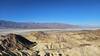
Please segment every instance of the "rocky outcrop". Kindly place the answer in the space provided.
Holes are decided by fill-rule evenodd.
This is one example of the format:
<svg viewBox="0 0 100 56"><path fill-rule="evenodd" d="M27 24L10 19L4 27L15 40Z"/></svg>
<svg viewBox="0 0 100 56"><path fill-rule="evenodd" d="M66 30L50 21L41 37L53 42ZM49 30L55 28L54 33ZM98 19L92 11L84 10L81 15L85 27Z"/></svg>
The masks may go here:
<svg viewBox="0 0 100 56"><path fill-rule="evenodd" d="M29 48L36 46L38 44L36 42L32 42L28 40L24 37L20 35L14 34L9 34L4 36L2 35L1 34L0 41L0 51L1 55L6 56L4 55L12 56L25 55L29 55L23 51L26 50L26 51L30 49Z"/></svg>

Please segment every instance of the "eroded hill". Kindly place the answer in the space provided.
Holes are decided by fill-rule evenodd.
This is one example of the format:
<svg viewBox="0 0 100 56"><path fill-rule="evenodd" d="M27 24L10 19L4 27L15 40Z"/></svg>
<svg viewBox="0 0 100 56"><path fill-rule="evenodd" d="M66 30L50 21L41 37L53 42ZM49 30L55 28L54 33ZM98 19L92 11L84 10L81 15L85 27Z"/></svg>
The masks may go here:
<svg viewBox="0 0 100 56"><path fill-rule="evenodd" d="M100 56L100 30L92 30L90 31L43 31L31 32L23 35L13 34L1 35L0 40L0 55L3 56L5 55L14 56L12 55L16 56L14 55L19 56Z"/></svg>

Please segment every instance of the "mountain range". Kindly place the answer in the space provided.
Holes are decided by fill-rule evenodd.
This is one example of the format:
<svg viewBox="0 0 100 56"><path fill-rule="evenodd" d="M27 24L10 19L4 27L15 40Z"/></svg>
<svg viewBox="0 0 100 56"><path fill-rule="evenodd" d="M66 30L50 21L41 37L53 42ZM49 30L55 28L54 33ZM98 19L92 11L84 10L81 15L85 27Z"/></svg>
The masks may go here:
<svg viewBox="0 0 100 56"><path fill-rule="evenodd" d="M4 28L2 29L7 28L12 28L16 29L14 28L25 29L60 29L73 28L79 28L79 26L78 25L74 25L61 23L34 23L20 22L16 22L3 20L0 20L0 28Z"/></svg>

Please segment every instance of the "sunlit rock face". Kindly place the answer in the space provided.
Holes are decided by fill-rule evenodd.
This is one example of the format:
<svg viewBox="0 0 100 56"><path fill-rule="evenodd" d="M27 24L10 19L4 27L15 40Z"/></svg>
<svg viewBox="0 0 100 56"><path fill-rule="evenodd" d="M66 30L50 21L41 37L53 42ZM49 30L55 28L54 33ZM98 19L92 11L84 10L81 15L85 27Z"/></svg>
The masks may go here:
<svg viewBox="0 0 100 56"><path fill-rule="evenodd" d="M19 56L17 55L24 56L100 56L100 30L93 30L89 31L66 31L68 32L64 31L44 31L30 32L26 34L21 35L15 34L1 35L0 40L0 55L14 55Z"/></svg>

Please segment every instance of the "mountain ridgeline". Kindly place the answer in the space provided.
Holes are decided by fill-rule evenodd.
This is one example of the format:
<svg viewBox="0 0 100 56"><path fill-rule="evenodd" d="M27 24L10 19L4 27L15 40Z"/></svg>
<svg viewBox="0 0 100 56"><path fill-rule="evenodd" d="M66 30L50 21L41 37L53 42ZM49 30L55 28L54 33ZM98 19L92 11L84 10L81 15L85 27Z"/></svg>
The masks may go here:
<svg viewBox="0 0 100 56"><path fill-rule="evenodd" d="M0 20L0 28L4 28L2 29L6 28L4 29L8 28L12 28L16 29L14 28L25 29L60 29L73 28L79 28L79 26L75 25L68 24L58 23L34 23L20 22L16 22L10 21Z"/></svg>

